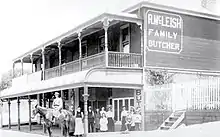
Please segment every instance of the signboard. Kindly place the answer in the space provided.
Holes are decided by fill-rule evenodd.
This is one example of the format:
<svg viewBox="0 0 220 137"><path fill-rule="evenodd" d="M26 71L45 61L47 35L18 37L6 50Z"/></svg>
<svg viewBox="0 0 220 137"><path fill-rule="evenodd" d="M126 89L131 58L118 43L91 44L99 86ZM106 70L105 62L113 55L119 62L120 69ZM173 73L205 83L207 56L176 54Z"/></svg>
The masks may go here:
<svg viewBox="0 0 220 137"><path fill-rule="evenodd" d="M141 90L135 90L136 96L136 101L138 106L140 107L141 99L142 101L141 94Z"/></svg>
<svg viewBox="0 0 220 137"><path fill-rule="evenodd" d="M162 52L178 54L179 53L182 51L182 45L183 25L183 21L181 17L181 16L169 13L161 12L160 11L148 10L147 15L147 19L146 23L147 27L147 47L149 51Z"/></svg>
<svg viewBox="0 0 220 137"><path fill-rule="evenodd" d="M203 17L196 16L189 13L178 13L178 15L173 12L164 10L147 8L145 13L144 24L146 49L147 51L145 55L146 57L146 62L145 67L152 68L176 69L180 70L207 71L211 72L220 70L220 20ZM171 43L175 44L174 48L170 48L171 46L166 45L172 45Z"/></svg>

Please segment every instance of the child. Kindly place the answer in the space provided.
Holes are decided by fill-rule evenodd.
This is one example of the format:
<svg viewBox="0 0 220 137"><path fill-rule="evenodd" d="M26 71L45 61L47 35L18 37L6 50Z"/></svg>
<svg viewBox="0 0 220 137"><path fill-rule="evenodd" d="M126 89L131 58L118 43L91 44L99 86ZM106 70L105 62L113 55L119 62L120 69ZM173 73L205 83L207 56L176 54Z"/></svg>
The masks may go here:
<svg viewBox="0 0 220 137"><path fill-rule="evenodd" d="M100 120L100 131L102 132L106 132L108 130L107 123L108 125L108 121L105 113L102 113L102 116Z"/></svg>
<svg viewBox="0 0 220 137"><path fill-rule="evenodd" d="M131 131L133 125L132 124L133 120L132 122L132 116L131 112L128 112L128 114L126 118L126 131Z"/></svg>
<svg viewBox="0 0 220 137"><path fill-rule="evenodd" d="M140 131L141 127L140 129L141 125L141 112L139 108L136 112L135 119L135 129L136 131Z"/></svg>

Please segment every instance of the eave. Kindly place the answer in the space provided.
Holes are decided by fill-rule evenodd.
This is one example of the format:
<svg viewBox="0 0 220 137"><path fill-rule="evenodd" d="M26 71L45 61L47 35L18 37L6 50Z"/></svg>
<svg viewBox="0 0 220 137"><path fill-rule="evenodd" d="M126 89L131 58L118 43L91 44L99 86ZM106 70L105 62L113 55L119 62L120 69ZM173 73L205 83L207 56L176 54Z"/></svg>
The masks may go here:
<svg viewBox="0 0 220 137"><path fill-rule="evenodd" d="M14 62L23 58L33 53L54 43L58 42L67 37L71 35L75 35L77 36L79 32L81 32L88 27L93 25L99 22L105 21L103 20L106 19L106 18L110 20L117 20L129 22L136 23L140 25L142 24L142 19L139 18L135 15L134 15L127 13L103 13L81 24L65 33L64 33L61 35L44 43L37 47L29 51L14 59L13 58L13 62Z"/></svg>
<svg viewBox="0 0 220 137"><path fill-rule="evenodd" d="M137 3L137 4L125 9L125 10L121 11L123 12L130 13L135 11L139 9L144 7L157 9L173 12L183 14L190 15L198 17L206 18L209 19L220 20L220 16L218 15L202 12L198 12L196 11L184 9L178 8L172 6L168 6L160 4L153 3L145 1L144 1Z"/></svg>

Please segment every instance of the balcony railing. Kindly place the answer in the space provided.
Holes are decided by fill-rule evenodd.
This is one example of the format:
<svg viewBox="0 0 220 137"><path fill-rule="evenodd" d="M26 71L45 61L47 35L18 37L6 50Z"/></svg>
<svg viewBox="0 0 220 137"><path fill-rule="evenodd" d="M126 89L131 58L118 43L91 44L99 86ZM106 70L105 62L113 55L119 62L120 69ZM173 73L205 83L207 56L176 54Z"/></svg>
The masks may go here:
<svg viewBox="0 0 220 137"><path fill-rule="evenodd" d="M82 59L82 70L83 70L97 66L104 66L105 64L105 52L103 52L90 56L87 57Z"/></svg>
<svg viewBox="0 0 220 137"><path fill-rule="evenodd" d="M71 74L69 73L71 73L80 71L80 61L79 60L75 60L75 61L70 62L63 64L62 63L61 70L61 75Z"/></svg>
<svg viewBox="0 0 220 137"><path fill-rule="evenodd" d="M108 66L111 67L118 67L122 68L120 67L133 68L137 68L142 67L142 56L141 54L133 53L129 53L113 52L109 52L108 57Z"/></svg>
<svg viewBox="0 0 220 137"><path fill-rule="evenodd" d="M45 80L56 77L58 77L60 74L59 66L55 66L57 67L50 68L45 70Z"/></svg>
<svg viewBox="0 0 220 137"><path fill-rule="evenodd" d="M67 63L61 65L61 72L60 74L60 70L59 66L58 66L48 69L45 70L45 78L46 80L52 78L57 77L61 75L64 75L84 70L97 66L105 66L106 62L105 56L105 52L102 52L100 53L83 58L82 58L80 67L80 60L77 60ZM115 52L109 51L108 54L108 66L106 67L123 68L138 68L142 67L142 56L141 54L133 53L127 53Z"/></svg>

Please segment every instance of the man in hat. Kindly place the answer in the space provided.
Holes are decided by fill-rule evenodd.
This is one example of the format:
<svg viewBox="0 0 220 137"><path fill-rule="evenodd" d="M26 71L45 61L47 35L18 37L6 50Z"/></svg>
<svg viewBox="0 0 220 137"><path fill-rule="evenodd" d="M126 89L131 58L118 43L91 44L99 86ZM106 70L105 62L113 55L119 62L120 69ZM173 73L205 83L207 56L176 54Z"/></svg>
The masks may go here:
<svg viewBox="0 0 220 137"><path fill-rule="evenodd" d="M63 102L61 98L59 96L59 92L55 92L55 98L53 102L52 107L54 109L53 112L53 117L54 115L53 121L55 124L55 117L56 118L58 118L59 117L61 113L61 109L63 108Z"/></svg>
<svg viewBox="0 0 220 137"><path fill-rule="evenodd" d="M94 132L94 113L91 106L89 106L88 113L88 130L89 134L91 132L89 131ZM91 129L91 130L90 131L90 129Z"/></svg>

